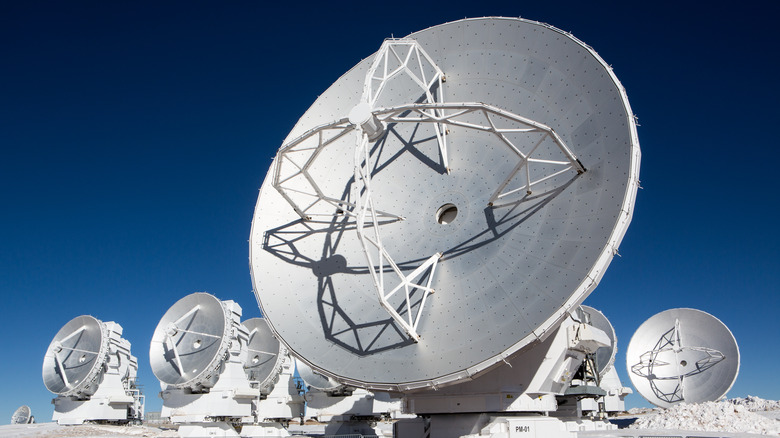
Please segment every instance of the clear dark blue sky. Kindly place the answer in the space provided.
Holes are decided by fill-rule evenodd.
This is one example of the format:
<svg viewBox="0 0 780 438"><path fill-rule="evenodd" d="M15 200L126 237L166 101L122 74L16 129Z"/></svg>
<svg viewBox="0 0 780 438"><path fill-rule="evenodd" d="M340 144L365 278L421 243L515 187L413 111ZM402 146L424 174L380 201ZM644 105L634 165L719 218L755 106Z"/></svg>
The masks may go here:
<svg viewBox="0 0 780 438"><path fill-rule="evenodd" d="M738 11L694 1L658 2L408 2L386 9L378 2L308 4L299 2L109 2L0 2L0 295L0 379L0 423L7 423L17 405L28 404L40 422L51 419L52 405L41 378L42 358L53 335L69 320L84 313L121 323L138 359L149 410L160 410L159 386L148 365L149 343L155 326L168 307L186 294L202 290L240 303L247 318L259 316L250 281L247 240L258 189L278 146L302 113L342 73L376 50L384 39L460 18L494 15L521 16L563 28L592 46L615 70L640 121L639 135L643 154L640 191L632 224L616 259L587 303L603 311L616 327L621 354L635 329L652 314L673 307L695 307L714 314L731 328L743 352L740 375L729 395L780 399L780 385L774 375L779 360L780 273L777 164L778 38L767 2L740 1ZM622 353L617 367L625 384L629 384ZM637 394L629 397L628 406L647 405Z"/></svg>

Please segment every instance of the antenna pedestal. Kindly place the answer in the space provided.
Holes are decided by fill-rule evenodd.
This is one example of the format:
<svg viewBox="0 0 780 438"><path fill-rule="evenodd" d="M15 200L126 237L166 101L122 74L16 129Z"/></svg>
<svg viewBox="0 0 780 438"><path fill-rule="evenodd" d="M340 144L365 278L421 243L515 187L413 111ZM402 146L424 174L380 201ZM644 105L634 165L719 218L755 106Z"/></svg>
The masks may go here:
<svg viewBox="0 0 780 438"><path fill-rule="evenodd" d="M306 396L307 405L306 417L327 424L324 435L349 435L356 434L384 436L383 431L392 431L392 424L388 420L403 418L412 418L413 415L401 414L401 400L391 398L390 394L381 392L373 393L363 389L355 389L350 392L336 394L316 388L309 387Z"/></svg>
<svg viewBox="0 0 780 438"><path fill-rule="evenodd" d="M605 422L584 420L578 417L569 417L557 412L558 408L556 397L564 395L587 354L610 342L603 331L568 318L544 340L503 364L472 380L431 391L409 393L404 396L404 411L414 413L422 417L410 421L410 430L400 436L413 436L413 429L422 421L430 421L428 427L432 436L479 436L489 431L489 436L502 437L527 436L533 430L536 436L555 437L576 437L573 431L606 429L610 426Z"/></svg>
<svg viewBox="0 0 780 438"><path fill-rule="evenodd" d="M625 397L634 392L631 388L623 386L621 381L615 368L611 367L601 378L601 386L607 393L604 397L604 409L609 414L616 414L625 411Z"/></svg>
<svg viewBox="0 0 780 438"><path fill-rule="evenodd" d="M355 389L350 395L333 395L321 390L309 388L306 397L307 406L306 417L322 422L329 422L340 416L368 418L378 421L383 419L398 418L401 414L401 399L391 399L389 394L380 392L374 393L361 389Z"/></svg>
<svg viewBox="0 0 780 438"><path fill-rule="evenodd" d="M557 416L593 419L603 419L625 410L624 397L632 392L630 388L623 387L614 367L614 360L617 349L617 338L613 327L604 314L593 308L582 304L574 314L578 320L602 331L607 335L609 342L607 346L596 348L593 354L589 354L576 374L571 386L564 395L557 398L558 404Z"/></svg>
<svg viewBox="0 0 780 438"><path fill-rule="evenodd" d="M296 360L296 368L301 378L307 386L307 391L305 396L307 404L306 417L326 424L325 435L367 435L386 436L392 431L393 425L387 420L403 418L413 418L414 415L402 414L401 409L402 404L400 398L394 398L387 392L374 392L341 384L334 380L317 372L301 361Z"/></svg>
<svg viewBox="0 0 780 438"><path fill-rule="evenodd" d="M285 353L279 376L275 383L271 385L272 389L262 398L258 398L253 401L253 416L255 424L251 426L245 425L242 430L241 436L278 436L276 435L267 435L267 430L265 435L247 435L247 429L258 428L270 428L274 430L278 427L287 427L291 419L304 417L305 401L303 395L299 394L299 389L293 377L294 372L291 357Z"/></svg>
<svg viewBox="0 0 780 438"><path fill-rule="evenodd" d="M74 400L69 397L58 397L52 400L55 410L51 421L55 421L60 425L79 425L87 421L112 422L127 422L127 406L132 403L132 397L130 400L107 397L93 397L89 400Z"/></svg>
<svg viewBox="0 0 780 438"><path fill-rule="evenodd" d="M193 393L187 389L167 388L160 392L160 397L164 400L160 416L170 418L171 423L195 423L206 422L218 418L229 418L240 423L243 418L252 418L252 401L260 395L259 391L253 389L247 384L243 385L235 384L234 376L239 372L243 373L242 364L227 363L216 385L207 392L201 393Z"/></svg>
<svg viewBox="0 0 780 438"><path fill-rule="evenodd" d="M233 427L228 422L206 422L204 423L191 423L180 425L178 431L180 437L185 438L220 437L239 437L239 435Z"/></svg>
<svg viewBox="0 0 780 438"><path fill-rule="evenodd" d="M302 388L294 377L294 361L287 351L272 334L266 321L261 318L253 318L242 322L249 332L248 353L244 370L250 381L251 386L258 389L261 395L252 402L252 424L244 424L241 430L241 437L290 436L286 429L292 419L303 418L305 406Z"/></svg>
<svg viewBox="0 0 780 438"><path fill-rule="evenodd" d="M588 382L580 380L575 381L566 394L557 398L558 407L556 416L590 419L602 419L625 411L625 397L633 392L630 388L622 386L615 368L611 366L602 376L598 385L593 382Z"/></svg>

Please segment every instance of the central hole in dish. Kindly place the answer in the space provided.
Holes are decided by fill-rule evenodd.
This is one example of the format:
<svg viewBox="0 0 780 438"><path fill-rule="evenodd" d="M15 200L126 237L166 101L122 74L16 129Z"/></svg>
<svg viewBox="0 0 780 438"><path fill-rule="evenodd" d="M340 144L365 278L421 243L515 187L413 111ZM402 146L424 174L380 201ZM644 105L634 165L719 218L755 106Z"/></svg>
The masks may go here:
<svg viewBox="0 0 780 438"><path fill-rule="evenodd" d="M684 367L687 366L687 361L683 360L680 363L680 365Z"/></svg>
<svg viewBox="0 0 780 438"><path fill-rule="evenodd" d="M436 215L436 220L439 224L444 225L448 224L454 221L458 213L458 208L454 204L448 203L443 205L437 210Z"/></svg>

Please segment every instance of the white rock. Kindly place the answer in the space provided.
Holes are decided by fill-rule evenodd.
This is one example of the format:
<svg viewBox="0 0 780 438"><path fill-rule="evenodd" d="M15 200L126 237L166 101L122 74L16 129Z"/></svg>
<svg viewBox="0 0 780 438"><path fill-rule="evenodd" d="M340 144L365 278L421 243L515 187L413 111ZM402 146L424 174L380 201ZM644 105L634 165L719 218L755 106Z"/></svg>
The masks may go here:
<svg viewBox="0 0 780 438"><path fill-rule="evenodd" d="M759 415L750 411L748 406L773 406L775 405L747 402L739 402L725 401L723 402L709 402L697 404L687 404L683 403L639 419L629 427L633 429L675 429L697 431L739 432L773 435L780 435L780 422Z"/></svg>
<svg viewBox="0 0 780 438"><path fill-rule="evenodd" d="M762 399L762 398L748 395L746 398L737 398L729 399L728 402L737 405L743 406L752 412L763 411L780 410L780 401Z"/></svg>

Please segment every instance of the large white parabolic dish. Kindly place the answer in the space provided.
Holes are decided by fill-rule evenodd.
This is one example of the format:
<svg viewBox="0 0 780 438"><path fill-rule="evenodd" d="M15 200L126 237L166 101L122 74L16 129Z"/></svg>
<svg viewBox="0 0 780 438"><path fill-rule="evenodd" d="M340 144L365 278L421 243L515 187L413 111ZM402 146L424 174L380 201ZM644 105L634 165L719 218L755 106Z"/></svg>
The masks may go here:
<svg viewBox="0 0 780 438"><path fill-rule="evenodd" d="M45 385L50 392L62 396L90 396L96 392L98 385L98 379L106 362L109 344L108 333L104 323L90 315L82 315L71 320L60 329L51 342L44 357L42 374Z"/></svg>
<svg viewBox="0 0 780 438"><path fill-rule="evenodd" d="M738 346L732 333L719 319L703 311L687 308L677 308L661 312L646 320L635 332L626 351L628 373L633 385L642 396L654 405L666 408L683 402L696 403L719 400L727 393L735 381L738 373L740 360Z"/></svg>
<svg viewBox="0 0 780 438"><path fill-rule="evenodd" d="M416 81L402 75L384 83L368 108L362 104L367 71L391 71L398 62L378 66L371 55L347 72L320 96L292 129L263 183L252 223L250 257L254 286L261 310L279 339L308 365L349 385L378 390L405 391L457 382L485 371L543 337L596 287L630 223L638 182L640 154L634 119L625 92L609 66L588 46L567 33L545 24L516 18L467 19L436 26L390 42L400 54L409 44L425 51L408 68L414 73L441 71L440 82L424 92ZM377 227L368 218L363 238L357 234L356 212L368 193L367 179L360 176L355 163L369 162L371 202L376 209ZM399 272L410 279L409 300L404 287L381 306L376 291L396 287ZM382 248L399 270L370 246L375 232L381 233ZM361 128L370 140L364 160L356 151ZM552 170L567 160L586 171ZM549 177L526 191L522 181ZM429 123L442 114L452 116L446 124ZM521 155L534 158L533 166L523 166ZM412 330L398 321L413 316ZM306 191L318 192L319 201L306 198ZM419 113L428 119L415 124L412 118ZM564 143L573 154L563 156ZM416 113L421 103L429 109Z"/></svg>

